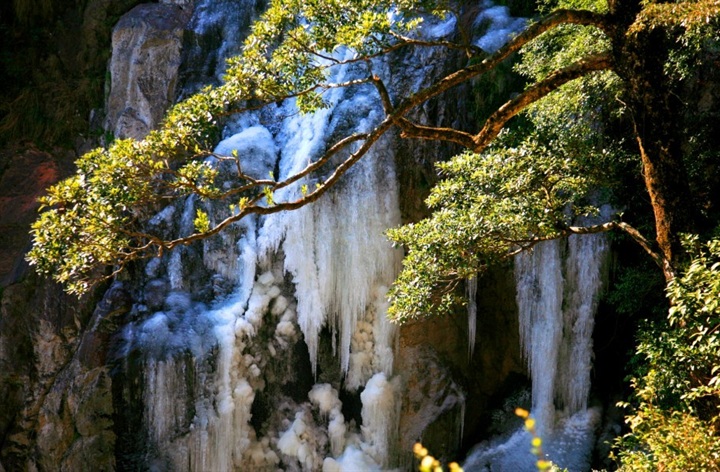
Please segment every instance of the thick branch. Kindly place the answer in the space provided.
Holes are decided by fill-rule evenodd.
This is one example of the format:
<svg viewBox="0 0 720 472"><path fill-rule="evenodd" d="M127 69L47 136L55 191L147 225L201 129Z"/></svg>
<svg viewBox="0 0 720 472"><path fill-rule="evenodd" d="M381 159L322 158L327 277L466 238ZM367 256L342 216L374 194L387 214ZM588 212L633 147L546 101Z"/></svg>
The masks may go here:
<svg viewBox="0 0 720 472"><path fill-rule="evenodd" d="M594 233L616 229L620 229L631 237L635 242L639 244L663 271L667 281L673 280L675 273L672 267L669 260L660 252L655 251L651 242L646 239L639 231L627 223L621 222L611 222L600 225L587 227L569 227L567 230L574 234L583 234Z"/></svg>
<svg viewBox="0 0 720 472"><path fill-rule="evenodd" d="M455 43L448 41L444 41L422 40L401 35L397 33L391 32L390 34L401 41L405 44L409 45L425 47L444 47L450 49L465 51L468 56L469 57L483 53L482 49L472 44Z"/></svg>
<svg viewBox="0 0 720 472"><path fill-rule="evenodd" d="M612 59L609 53L603 53L585 58L569 66L551 73L546 78L530 87L513 99L507 102L489 117L480 132L473 137L474 145L471 149L475 152L480 152L488 146L497 136L504 126L510 119L523 110L529 105L539 100L566 83L595 71L606 70L612 68Z"/></svg>
<svg viewBox="0 0 720 472"><path fill-rule="evenodd" d="M531 238L523 241L511 241L520 247L516 250L511 252L508 256L513 256L521 252L529 249L541 242L566 237L574 234L578 235L602 233L618 229L629 235L655 262L664 271L670 268L669 261L660 253L654 250L651 242L646 239L639 231L632 226L624 222L612 221L600 224L587 226L569 226L554 234L546 237Z"/></svg>
<svg viewBox="0 0 720 472"><path fill-rule="evenodd" d="M606 16L594 12L583 10L563 10L556 11L534 23L512 39L496 52L477 64L471 65L449 75L432 85L420 91L403 101L397 108L398 115L403 116L412 108L452 88L494 68L529 42L549 30L563 24L572 24L597 27L609 35L611 30Z"/></svg>
<svg viewBox="0 0 720 472"><path fill-rule="evenodd" d="M405 118L398 118L395 123L402 129L401 137L406 138L414 138L432 140L440 140L452 142L459 144L467 148L472 149L476 146L473 134L451 128L441 127L435 127L420 125L416 124Z"/></svg>
<svg viewBox="0 0 720 472"><path fill-rule="evenodd" d="M601 54L588 57L565 68L555 71L502 106L488 118L480 132L475 135L451 128L425 126L416 124L404 118L396 118L396 123L402 130L401 136L422 139L450 141L461 145L476 152L481 152L494 140L507 122L529 105L539 100L566 83L595 71L608 69L612 68L612 60L609 54Z"/></svg>

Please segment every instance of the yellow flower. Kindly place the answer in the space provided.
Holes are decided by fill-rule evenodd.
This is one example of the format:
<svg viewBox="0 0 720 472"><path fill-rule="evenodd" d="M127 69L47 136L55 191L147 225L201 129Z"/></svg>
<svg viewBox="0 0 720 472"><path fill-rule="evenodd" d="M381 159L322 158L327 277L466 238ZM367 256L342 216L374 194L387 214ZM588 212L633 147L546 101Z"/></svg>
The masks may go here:
<svg viewBox="0 0 720 472"><path fill-rule="evenodd" d="M551 462L546 460L541 459L537 461L537 466L540 471L548 470L551 466L552 464Z"/></svg>
<svg viewBox="0 0 720 472"><path fill-rule="evenodd" d="M528 418L530 412L520 407L516 408L515 413L518 416L524 419Z"/></svg>
<svg viewBox="0 0 720 472"><path fill-rule="evenodd" d="M430 471L432 466L435 461L435 460L432 456L428 456L426 455L421 461L420 465L420 469Z"/></svg>

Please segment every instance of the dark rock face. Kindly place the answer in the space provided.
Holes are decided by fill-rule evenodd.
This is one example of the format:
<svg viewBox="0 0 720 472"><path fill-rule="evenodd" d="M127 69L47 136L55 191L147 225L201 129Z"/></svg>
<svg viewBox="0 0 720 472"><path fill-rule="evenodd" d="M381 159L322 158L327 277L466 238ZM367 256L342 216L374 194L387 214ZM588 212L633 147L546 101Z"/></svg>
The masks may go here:
<svg viewBox="0 0 720 472"><path fill-rule="evenodd" d="M0 308L0 423L0 463L10 470L112 470L113 435L109 419L112 413L109 380L104 363L103 353L107 350L107 336L96 330L86 333L84 328L92 321L96 326L114 310L101 303L91 319L93 297L78 300L65 294L60 287L29 276L24 281L5 287Z"/></svg>
<svg viewBox="0 0 720 472"><path fill-rule="evenodd" d="M106 360L111 335L116 329L116 317L128 309L127 295L121 287L113 286L93 312L98 299L90 296L80 300L65 294L59 286L32 274L23 258L30 245L30 227L39 206L37 199L52 184L71 173L76 152L56 148L50 153L37 150L31 144L23 143L0 151L0 470L115 470L115 440L111 381ZM46 53L60 65L73 68L72 74L88 73L99 63L104 66L111 22L135 4L136 0L97 0L87 3L80 12L67 12L68 23L60 23L60 30L48 23L45 34L58 39ZM81 137L74 141L80 152L94 145L92 139ZM175 11L180 7L164 5L158 7ZM78 112L87 113L82 104L77 102ZM67 30L67 24L73 25L71 36ZM51 72L62 75L63 68ZM159 105L168 106L167 99Z"/></svg>
<svg viewBox="0 0 720 472"><path fill-rule="evenodd" d="M451 317L429 319L401 327L397 367L405 385L400 428L401 448L409 451L416 440L432 446L433 452L450 460L457 460L464 447L471 446L478 436L485 433L483 417L500 395L506 394L516 380L526 377L526 370L520 351L514 283L511 270L497 270L485 275L478 283L478 297L477 336L473 356L469 354L467 317L463 312Z"/></svg>
<svg viewBox="0 0 720 472"><path fill-rule="evenodd" d="M87 304L65 295L57 285L48 283L30 273L24 255L30 244L29 226L34 219L38 205L37 198L45 192L45 188L69 173L68 152L55 156L32 149L19 152L11 148L3 153L2 160L5 165L0 180L0 288L2 286L0 312L0 463L8 470L22 470L29 466L30 457L37 455L38 438L45 438L44 434L56 437L49 447L57 448L61 435L56 428L49 424L45 415L60 374L70 358L79 338L81 328L87 320ZM58 459L57 455L47 455L48 459Z"/></svg>
<svg viewBox="0 0 720 472"><path fill-rule="evenodd" d="M67 153L61 157L31 149L16 153L16 149L9 149L0 153L0 165L4 164L4 172L0 168L0 288L19 281L27 271L27 265L24 261L23 257L30 244L29 226L34 219L39 205L37 198L44 194L47 187L69 173Z"/></svg>

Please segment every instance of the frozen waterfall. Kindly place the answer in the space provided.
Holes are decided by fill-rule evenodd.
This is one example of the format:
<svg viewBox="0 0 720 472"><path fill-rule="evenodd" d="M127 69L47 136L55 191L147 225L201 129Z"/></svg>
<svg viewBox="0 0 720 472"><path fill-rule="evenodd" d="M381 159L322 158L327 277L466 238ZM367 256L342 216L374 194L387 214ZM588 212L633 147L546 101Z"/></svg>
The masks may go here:
<svg viewBox="0 0 720 472"><path fill-rule="evenodd" d="M144 457L126 460L163 469L181 471L277 470L281 463L285 470L379 470L390 465L397 428L397 382L392 373L396 331L386 318L386 292L398 272L403 254L384 237L385 229L401 224L392 143L389 137L381 139L335 188L316 203L293 212L247 218L216 239L203 242L200 259L189 250L176 251L162 264L154 261L146 270L145 304L137 308L137 321L126 326L122 334L126 371L132 371L131 362L140 362L143 411L142 427L148 434L139 439ZM258 178L284 178L305 167L328 146L333 136L368 130L381 119L379 101L372 89L359 87L353 90L333 89L323 96L329 106L311 115L301 115L291 101L261 111L244 113L228 124L215 153L228 155L237 151L244 171ZM198 4L193 22L198 34L212 29L237 36L240 26L231 24L243 2L202 2ZM181 205L163 210L150 222L157 227L179 227L181 231L190 232L196 208L204 208L213 220L228 211L191 198ZM331 385L320 366L322 342L329 342L341 374ZM362 409L357 418L346 417L339 396L340 388L358 396ZM276 202L298 197L303 185L314 186L316 174L276 193ZM214 296L210 302L197 303L198 272L207 273ZM300 375L319 382L302 395L295 386ZM356 73L349 67L338 69L332 79L339 82ZM309 373L293 371L309 355ZM216 54L221 58L237 48L226 44ZM228 180L234 177L217 162L218 169ZM253 409L270 402L261 413ZM378 72L387 67L378 62ZM324 370L332 369L325 359Z"/></svg>
<svg viewBox="0 0 720 472"><path fill-rule="evenodd" d="M387 319L387 291L399 269L403 255L384 236L385 229L401 224L394 159L394 136L388 135L376 142L371 151L343 177L339 184L315 203L296 211L244 219L219 235L149 263L145 269L146 281L130 322L123 328L117 353L128 381L123 396L142 405L142 412L129 412L127 436L120 445L120 468L185 471L271 470L347 472L388 469L395 462L401 384L393 370L397 332ZM284 179L317 158L338 136L366 132L382 119L380 102L372 86L358 86L352 89L332 88L322 95L329 106L310 115L300 115L292 101L241 114L227 124L215 153L228 155L237 152L244 171L255 177ZM196 37L217 35L223 39L217 52L191 52L188 59L198 69L189 74L189 91L197 87L198 75L215 81L223 71L211 69L239 49L239 42L255 13L265 2L250 0L198 0L191 23ZM389 85L408 93L428 82L442 53L430 48L421 48L405 59L408 71L402 78L389 63L375 60L372 71L389 79ZM226 217L230 209L191 198L159 212L149 224L159 231L191 232L196 209L206 210L212 223ZM486 6L484 33L475 43L491 52L524 25L524 21L508 17L507 8ZM438 38L453 34L457 23L452 17L423 23L418 35ZM312 188L324 175L312 175L275 193L275 201L295 199L304 184ZM551 368L533 352L537 344L531 332L525 340L529 363L539 370ZM537 407L548 409L548 426L555 412L549 406L560 391L547 384L537 398L551 398ZM336 68L333 82L356 78L359 65ZM219 161L213 163L228 182L235 176ZM476 312L471 304L469 331L474 340ZM469 285L470 295L474 300L476 285ZM577 400L566 394L568 406Z"/></svg>
<svg viewBox="0 0 720 472"><path fill-rule="evenodd" d="M609 253L609 243L605 234L573 235L566 241L557 240L540 243L532 251L521 254L515 260L516 299L518 308L521 344L532 382L532 415L536 421L536 432L543 440L543 453L556 464L572 472L588 470L595 439L594 431L600 418L600 411L587 407L592 363L592 338L594 318L603 284L603 273ZM536 458L531 454L530 435L523 428L507 438L500 438L478 445L465 462L466 470L481 471L534 471ZM613 212L605 206L602 212L605 219Z"/></svg>

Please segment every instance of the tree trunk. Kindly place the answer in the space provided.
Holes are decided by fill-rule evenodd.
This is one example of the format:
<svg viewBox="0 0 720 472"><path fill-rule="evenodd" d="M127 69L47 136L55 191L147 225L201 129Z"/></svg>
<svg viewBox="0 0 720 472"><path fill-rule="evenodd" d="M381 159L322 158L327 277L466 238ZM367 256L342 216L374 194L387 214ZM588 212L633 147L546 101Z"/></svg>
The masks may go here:
<svg viewBox="0 0 720 472"><path fill-rule="evenodd" d="M628 34L626 29L616 37L616 45L621 41L618 72L625 80L628 88L628 104L632 113L642 164L644 181L654 213L657 245L665 260L663 269L666 280L671 280L683 252L680 242L680 234L693 230L695 213L691 195L687 171L684 165L681 146L682 128L682 104L679 98L673 91L673 84L663 69L668 58L668 52L673 45L667 31L658 27ZM631 17L625 12L624 17Z"/></svg>

